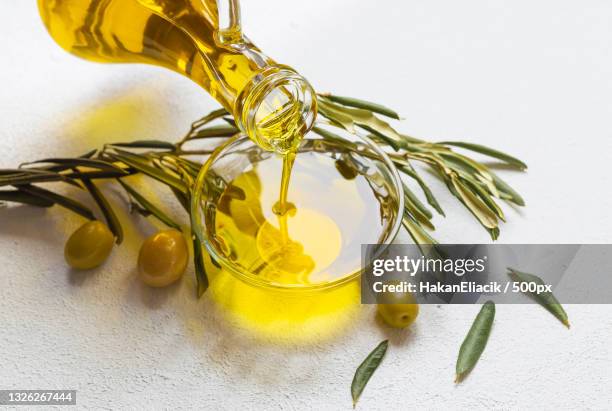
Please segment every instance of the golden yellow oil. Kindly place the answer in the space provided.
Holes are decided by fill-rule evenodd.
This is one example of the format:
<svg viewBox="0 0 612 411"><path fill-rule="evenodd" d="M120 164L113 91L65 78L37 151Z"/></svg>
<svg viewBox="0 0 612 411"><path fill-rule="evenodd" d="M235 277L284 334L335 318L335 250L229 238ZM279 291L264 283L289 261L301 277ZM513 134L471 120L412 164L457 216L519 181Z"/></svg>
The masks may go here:
<svg viewBox="0 0 612 411"><path fill-rule="evenodd" d="M145 63L168 68L189 78L205 89L232 114L238 117L242 113L257 112L252 130L245 130L256 142L268 150L285 152L295 145L293 141L303 133L302 103L294 93L281 87L268 95L260 105L248 96L255 79L268 69L280 67L240 33L240 27L235 28L237 36L233 38L221 35L219 24L216 0L38 0L40 15L52 38L66 51L91 61L106 63ZM237 43L224 43L225 39Z"/></svg>
<svg viewBox="0 0 612 411"><path fill-rule="evenodd" d="M203 87L231 112L238 94L261 68L245 54L230 47L220 47L215 39L217 27L217 9L215 0L38 0L39 10L43 21L54 40L67 51L91 61L110 63L146 63L168 68L187 76ZM247 46L257 53L259 51L249 42Z"/></svg>
<svg viewBox="0 0 612 411"><path fill-rule="evenodd" d="M214 240L226 258L252 275L269 284L283 286L321 286L346 277L361 267L361 244L378 243L388 228L388 223L374 194L369 181L359 174L346 179L336 168L336 160L326 153L310 151L297 155L290 177L291 185L285 180L289 178L287 160L284 174L282 164L286 157L272 156L251 165L229 183L220 197L216 207ZM282 179L281 187L279 200L279 183Z"/></svg>

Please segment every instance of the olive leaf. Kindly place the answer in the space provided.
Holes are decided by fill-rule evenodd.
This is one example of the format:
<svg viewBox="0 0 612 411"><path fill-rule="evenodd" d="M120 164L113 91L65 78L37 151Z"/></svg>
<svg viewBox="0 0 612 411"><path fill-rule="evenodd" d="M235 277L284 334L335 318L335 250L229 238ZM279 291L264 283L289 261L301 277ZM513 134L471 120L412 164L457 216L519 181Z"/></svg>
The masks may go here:
<svg viewBox="0 0 612 411"><path fill-rule="evenodd" d="M0 191L0 201L5 202L14 202L40 207L50 207L54 205L54 202L38 196L30 194L26 192L19 190L12 190Z"/></svg>
<svg viewBox="0 0 612 411"><path fill-rule="evenodd" d="M96 218L91 210L76 200L70 198L36 186L28 185L19 186L19 190L47 201L52 204L56 204L68 209L90 220L95 220Z"/></svg>
<svg viewBox="0 0 612 411"><path fill-rule="evenodd" d="M123 142L107 144L110 146L129 148L143 148L156 149L175 150L175 145L169 142L158 140L136 140L138 141L127 142Z"/></svg>
<svg viewBox="0 0 612 411"><path fill-rule="evenodd" d="M495 304L491 301L487 301L482 307L475 319L471 327L460 348L456 366L456 374L455 383L461 382L477 363L486 346L492 327L495 315Z"/></svg>
<svg viewBox="0 0 612 411"><path fill-rule="evenodd" d="M131 153L120 151L121 152L110 154L116 159L159 181L164 183L178 190L183 193L187 193L187 188L183 182L179 179L169 175L148 164L147 161Z"/></svg>
<svg viewBox="0 0 612 411"><path fill-rule="evenodd" d="M527 166L524 162L514 157L497 150L482 145L471 143L452 141L443 141L437 144L440 144L454 146L463 148L486 155L490 157L495 158L504 162L508 164L516 167L522 170L526 170Z"/></svg>
<svg viewBox="0 0 612 411"><path fill-rule="evenodd" d="M234 117L222 117L223 121L227 124L234 127L238 127L237 126L233 118Z"/></svg>
<svg viewBox="0 0 612 411"><path fill-rule="evenodd" d="M195 219L194 210L190 207L187 208L191 200L188 195L184 200L187 204L185 206L189 214L191 226L191 233L194 255L194 267L196 278L197 297L200 299L208 288L209 282L205 266L203 249L203 245L194 230L195 224Z"/></svg>
<svg viewBox="0 0 612 411"><path fill-rule="evenodd" d="M97 149L93 149L85 153L78 157L85 158L90 158L94 156L98 151Z"/></svg>
<svg viewBox="0 0 612 411"><path fill-rule="evenodd" d="M20 165L25 166L43 163L47 163L61 165L67 168L72 168L81 166L113 171L125 174L123 169L109 162L96 159L86 158L78 157L80 158L48 158L31 162L23 163ZM57 168L53 171L59 171Z"/></svg>
<svg viewBox="0 0 612 411"><path fill-rule="evenodd" d="M491 189L496 190L490 183L493 181L489 168L482 164L468 157L446 149L435 153L456 167L458 167L462 170L471 175L476 179L482 178Z"/></svg>
<svg viewBox="0 0 612 411"><path fill-rule="evenodd" d="M490 171L491 176L493 177L493 181L495 185L505 199L514 203L520 206L525 206L524 200L515 190L504 181L500 178L494 173Z"/></svg>
<svg viewBox="0 0 612 411"><path fill-rule="evenodd" d="M531 292L524 292L553 315L568 328L570 328L568 317L565 311L552 292L546 291L541 293ZM539 277L533 274L525 273L508 267L508 275L515 281L521 283L534 283L540 285L545 285L544 281Z"/></svg>
<svg viewBox="0 0 612 411"><path fill-rule="evenodd" d="M221 125L219 126L213 126L199 130L192 135L187 138L186 141L194 140L195 139L219 137L228 137L232 136L240 131L239 129L234 126L228 125Z"/></svg>
<svg viewBox="0 0 612 411"><path fill-rule="evenodd" d="M411 202L408 196L404 195L404 206L405 208L404 213L410 215L419 226L424 227L433 232L436 228L429 220L426 215L420 212L418 208Z"/></svg>
<svg viewBox="0 0 612 411"><path fill-rule="evenodd" d="M123 240L123 231L120 223L111 205L102 193L93 182L86 178L81 180L97 204L104 216L109 229L114 235L116 239L116 243L120 245Z"/></svg>
<svg viewBox="0 0 612 411"><path fill-rule="evenodd" d="M487 191L478 184L474 182L470 179L465 179L464 181L469 187L487 206L500 220L505 221L505 216L502 210L496 202L492 198Z"/></svg>
<svg viewBox="0 0 612 411"><path fill-rule="evenodd" d="M27 170L23 170L19 168L15 169L13 168L9 168L7 169L0 169L0 178L11 178L13 177L25 175L36 172L45 174L49 174L50 173L44 170L33 170L29 171Z"/></svg>
<svg viewBox="0 0 612 411"><path fill-rule="evenodd" d="M399 120L400 116L393 110L389 108L382 105L355 98L339 96L327 93L322 93L318 95L333 102L346 106L363 109L386 116L392 118Z"/></svg>
<svg viewBox="0 0 612 411"><path fill-rule="evenodd" d="M384 340L369 354L356 370L351 386L351 392L353 403L353 408L354 408L365 387L372 376L381 363L386 353L388 346L388 340Z"/></svg>
<svg viewBox="0 0 612 411"><path fill-rule="evenodd" d="M63 176L73 179L81 179L86 178L90 180L99 179L104 179L125 177L135 173L131 170L125 170L125 172L105 171L84 171L86 172L78 171L74 171Z"/></svg>
<svg viewBox="0 0 612 411"><path fill-rule="evenodd" d="M352 150L356 150L357 148L356 144L345 139L334 133L316 126L311 130L325 139L325 140L330 141L337 144L342 147L348 147Z"/></svg>
<svg viewBox="0 0 612 411"><path fill-rule="evenodd" d="M368 137L372 138L374 137L378 137L378 140L382 140L386 144L391 147L396 151L399 151L402 146L401 142L396 140L392 137L368 125L360 124L359 126L363 129L371 133Z"/></svg>
<svg viewBox="0 0 612 411"><path fill-rule="evenodd" d="M180 225L175 222L152 203L134 189L129 185L120 179L118 179L119 182L125 190L130 194L139 205L154 216L160 221L169 227L174 228L181 231Z"/></svg>
<svg viewBox="0 0 612 411"><path fill-rule="evenodd" d="M59 173L36 170L28 170L21 174L11 174L0 176L0 187L10 185L16 186L35 183L56 182L64 182L75 186L81 188L79 184L67 177Z"/></svg>
<svg viewBox="0 0 612 411"><path fill-rule="evenodd" d="M452 176L451 181L454 188L463 202L470 211L474 214L484 227L491 229L497 228L498 223L496 215L471 191L465 187L464 183L461 182L458 177Z"/></svg>
<svg viewBox="0 0 612 411"><path fill-rule="evenodd" d="M209 286L209 282L206 271L204 261L203 246L200 241L196 234L192 232L192 238L194 253L194 267L196 276L197 292L197 297L200 298L205 292ZM218 266L218 264L216 261L212 260L215 265Z"/></svg>
<svg viewBox="0 0 612 411"><path fill-rule="evenodd" d="M194 130L203 126L217 119L225 116L230 113L224 108L222 108L213 111L204 116L200 119L196 121L192 124L191 130Z"/></svg>
<svg viewBox="0 0 612 411"><path fill-rule="evenodd" d="M327 109L323 102L319 100L318 108L318 112L323 116L332 122L332 124L344 129L352 133L355 133L355 121L351 116L344 113L338 111L334 112L331 108Z"/></svg>
<svg viewBox="0 0 612 411"><path fill-rule="evenodd" d="M321 101L319 105L321 112L325 117L330 118L346 126L347 130L353 132L355 124L375 134L381 138L393 148L397 151L402 145L402 136L395 131L390 125L377 117L370 111L361 109L344 107L331 102Z"/></svg>
<svg viewBox="0 0 612 411"><path fill-rule="evenodd" d="M433 207L440 215L445 216L445 214L437 200L430 189L424 181L408 161L406 161L406 165L399 166L398 169L415 180L417 182L426 198L429 205Z"/></svg>
<svg viewBox="0 0 612 411"><path fill-rule="evenodd" d="M403 186L405 197L423 216L430 220L433 216L431 212L418 198L407 185L403 182Z"/></svg>
<svg viewBox="0 0 612 411"><path fill-rule="evenodd" d="M435 244L437 243L414 219L409 213L405 212L402 218L402 223L405 229L406 229L413 240L418 246L422 245L431 244Z"/></svg>

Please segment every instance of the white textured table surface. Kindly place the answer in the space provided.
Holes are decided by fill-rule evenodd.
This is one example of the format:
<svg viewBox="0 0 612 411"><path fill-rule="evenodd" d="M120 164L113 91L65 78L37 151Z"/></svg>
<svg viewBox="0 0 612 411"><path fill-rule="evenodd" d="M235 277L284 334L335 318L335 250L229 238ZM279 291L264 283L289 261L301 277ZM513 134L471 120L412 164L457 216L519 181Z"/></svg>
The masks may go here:
<svg viewBox="0 0 612 411"><path fill-rule="evenodd" d="M140 240L155 229L146 221L127 226L127 239L102 269L86 274L68 271L62 257L64 240L82 221L57 208L44 211L23 206L0 210L0 388L37 389L78 389L78 405L91 408L350 409L349 387L356 365L385 336L392 342L387 358L366 389L358 406L362 409L450 408L507 409L609 408L612 397L612 306L567 306L573 329L569 332L538 306L500 306L489 345L471 376L458 387L452 383L457 350L478 306L423 307L415 327L403 332L389 331L376 321L372 307L349 306L298 324L271 316L264 299L245 300L264 307L257 322L252 311L232 314L209 295L199 301L194 298L192 270L179 285L163 290L149 290L135 279L134 266ZM502 229L501 241L521 243L608 243L612 235L611 159L612 73L612 3L603 0L575 1L339 1L316 2L244 0L246 33L278 60L298 68L319 89L381 101L396 108L407 118L402 130L421 137L474 140L516 154L530 165L528 174L502 173L526 197L527 207L519 212L506 207L509 222ZM70 57L51 42L38 18L34 0L3 4L0 19L0 167L50 155L77 155L110 139L175 138L196 118L217 105L189 80L153 67L97 65ZM436 220L439 240L451 242L488 242L486 234L456 202L439 189L448 218ZM247 294L238 284L233 286L240 304Z"/></svg>

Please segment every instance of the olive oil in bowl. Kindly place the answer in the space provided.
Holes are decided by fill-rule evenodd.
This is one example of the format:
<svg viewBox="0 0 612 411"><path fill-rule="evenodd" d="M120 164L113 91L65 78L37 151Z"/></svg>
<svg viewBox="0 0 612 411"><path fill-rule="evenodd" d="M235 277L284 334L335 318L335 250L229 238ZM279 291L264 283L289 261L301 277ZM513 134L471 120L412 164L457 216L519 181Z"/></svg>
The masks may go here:
<svg viewBox="0 0 612 411"><path fill-rule="evenodd" d="M213 154L200 173L192 206L196 208L196 231L212 256L224 268L243 280L260 286L291 290L312 290L329 288L353 279L361 272L361 244L388 244L393 240L400 226L403 195L399 178L395 170L378 148L367 140L346 133L346 138L351 140L351 151L342 145L335 146L311 132L301 141L297 156L290 154L283 156L262 150L244 137L234 138ZM291 160L296 159L290 168Z"/></svg>

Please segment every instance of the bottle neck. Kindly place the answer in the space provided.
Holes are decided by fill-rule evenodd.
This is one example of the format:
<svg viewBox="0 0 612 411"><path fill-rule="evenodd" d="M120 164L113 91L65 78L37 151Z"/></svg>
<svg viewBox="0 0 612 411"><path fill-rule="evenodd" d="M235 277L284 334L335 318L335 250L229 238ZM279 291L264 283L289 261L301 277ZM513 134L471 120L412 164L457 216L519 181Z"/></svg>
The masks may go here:
<svg viewBox="0 0 612 411"><path fill-rule="evenodd" d="M307 80L290 67L275 64L267 67L254 76L238 97L234 109L234 117L240 129L244 132L257 144L266 150L273 151L283 154L296 149L303 135L311 129L315 121L317 110L316 94Z"/></svg>

